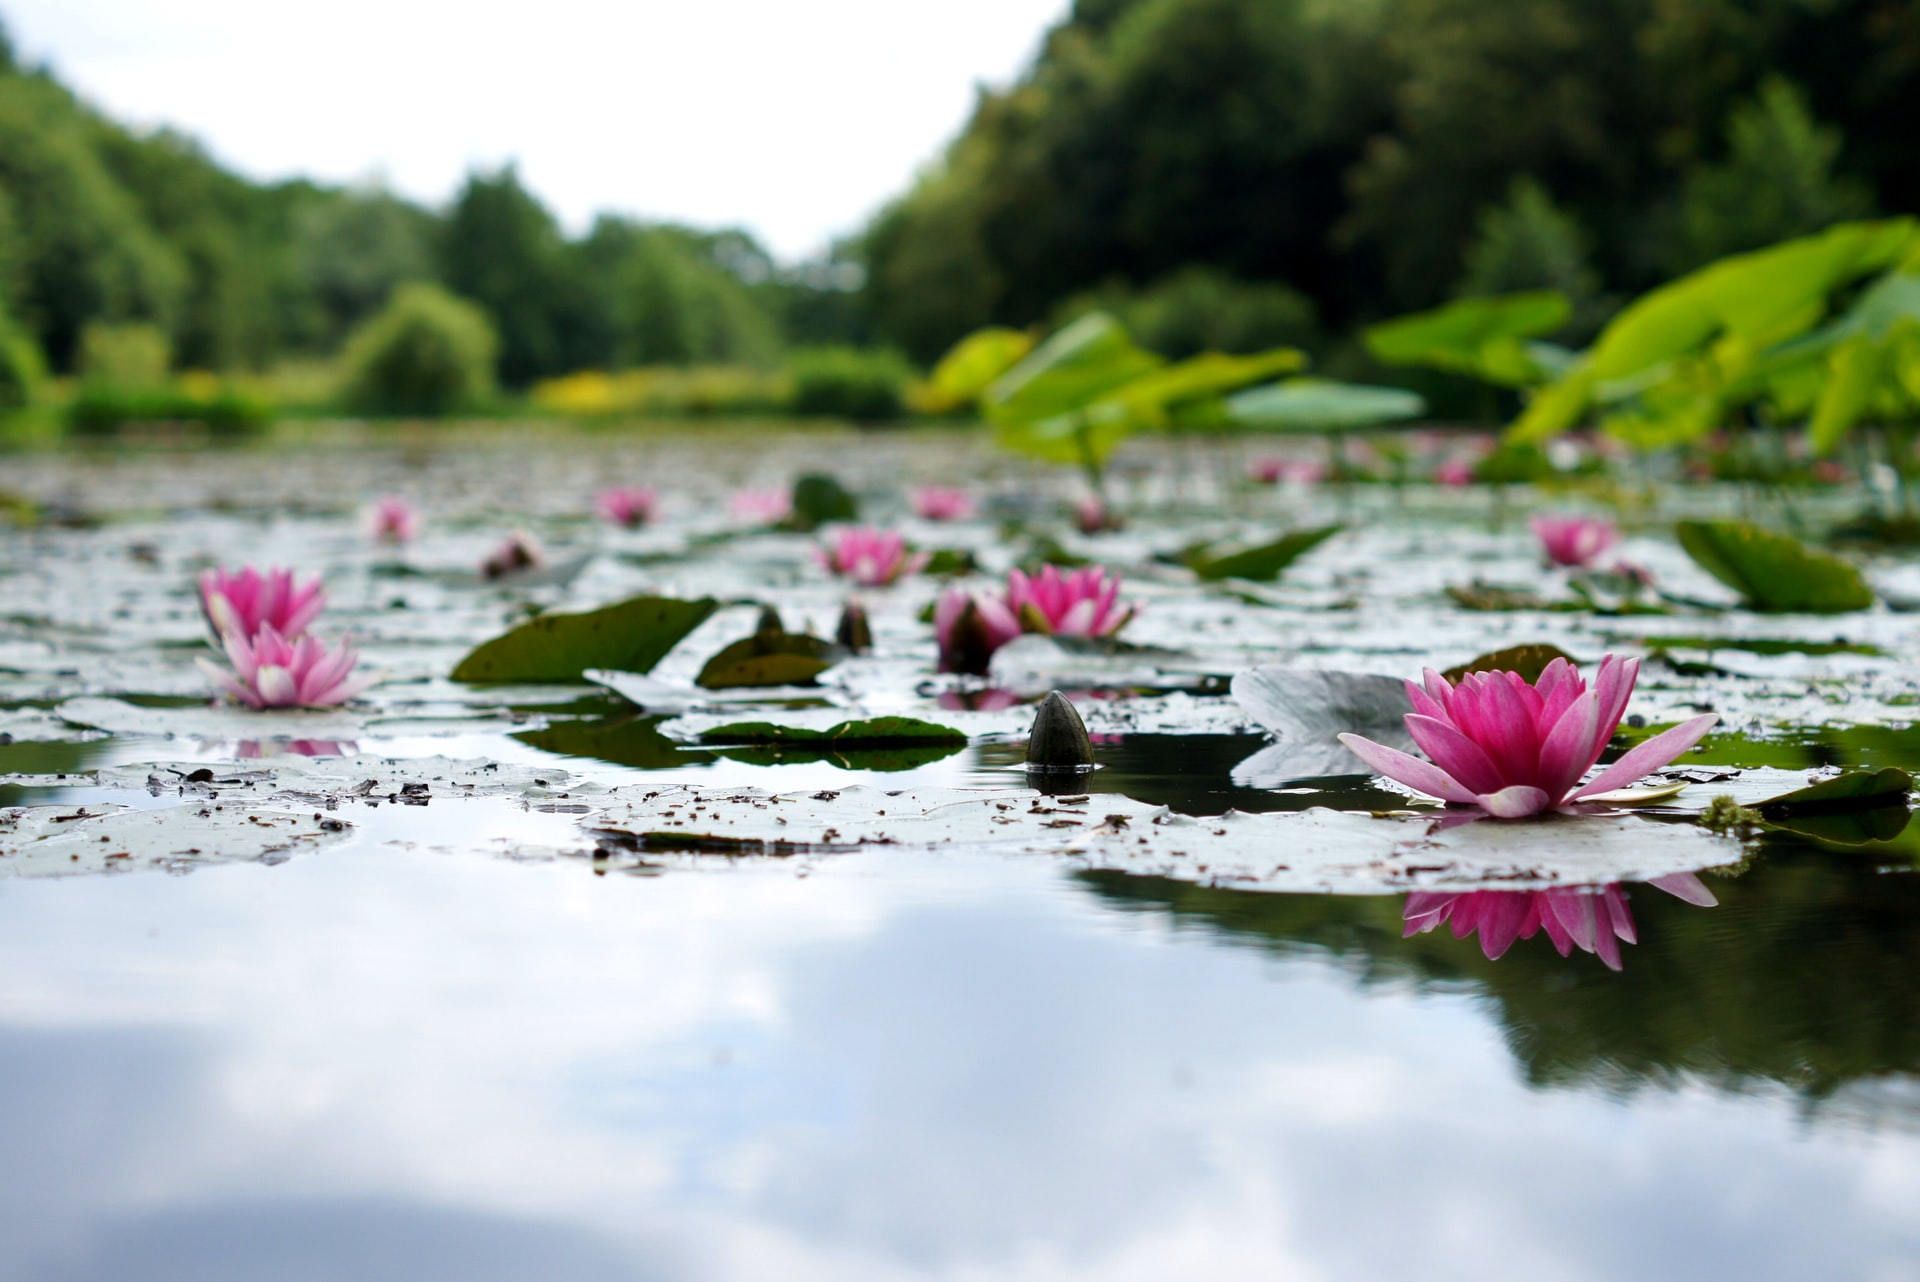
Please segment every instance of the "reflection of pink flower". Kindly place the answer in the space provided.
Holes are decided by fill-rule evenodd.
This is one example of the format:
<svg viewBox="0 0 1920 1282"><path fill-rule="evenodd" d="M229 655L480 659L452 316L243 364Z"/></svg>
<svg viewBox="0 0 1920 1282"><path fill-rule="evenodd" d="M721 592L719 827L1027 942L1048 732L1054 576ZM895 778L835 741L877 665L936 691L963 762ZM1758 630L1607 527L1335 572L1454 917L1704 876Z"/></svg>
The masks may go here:
<svg viewBox="0 0 1920 1282"><path fill-rule="evenodd" d="M1088 566L1062 574L1057 566L1047 565L1031 578L1018 569L1009 572L1006 603L1025 631L1074 636L1111 636L1118 632L1137 612L1131 604L1122 610L1118 601L1121 579L1098 566Z"/></svg>
<svg viewBox="0 0 1920 1282"><path fill-rule="evenodd" d="M601 491L595 498L595 510L607 521L626 528L635 528L651 521L657 508L658 496L655 490L649 487L614 487Z"/></svg>
<svg viewBox="0 0 1920 1282"><path fill-rule="evenodd" d="M199 664L228 694L256 709L290 707L325 707L345 703L371 683L368 679L350 680L358 655L346 642L332 652L310 634L289 642L270 624L265 624L251 641L231 632L223 637L223 645L234 672L228 673L201 659Z"/></svg>
<svg viewBox="0 0 1920 1282"><path fill-rule="evenodd" d="M939 694L936 701L939 707L947 710L989 712L999 711L1015 706L1019 703L1019 696L1014 692L997 688L990 688L968 693L952 690L944 691Z"/></svg>
<svg viewBox="0 0 1920 1282"><path fill-rule="evenodd" d="M369 537L376 542L395 544L410 542L418 535L422 524L422 517L418 510L404 498L390 495L378 498L368 507L363 517L363 525Z"/></svg>
<svg viewBox="0 0 1920 1282"><path fill-rule="evenodd" d="M958 487L930 485L919 487L912 493L914 512L923 519L931 521L954 521L967 519L974 514L974 503L967 491Z"/></svg>
<svg viewBox="0 0 1920 1282"><path fill-rule="evenodd" d="M822 566L834 574L851 579L860 586L875 587L888 585L905 576L917 573L927 562L928 554L910 552L902 535L894 531L883 531L869 527L851 527L837 531L830 546L816 549L814 554Z"/></svg>
<svg viewBox="0 0 1920 1282"><path fill-rule="evenodd" d="M1327 470L1324 464L1311 459L1290 459L1278 456L1264 456L1249 463L1248 474L1251 479L1264 484L1287 483L1305 485L1317 484L1325 479Z"/></svg>
<svg viewBox="0 0 1920 1282"><path fill-rule="evenodd" d="M290 569L270 569L263 574L248 566L233 574L219 568L203 572L198 583L203 612L218 637L234 634L252 638L264 625L272 625L282 636L297 637L307 630L325 607L325 593L318 575L303 585L297 584Z"/></svg>
<svg viewBox="0 0 1920 1282"><path fill-rule="evenodd" d="M1575 947L1598 956L1611 970L1623 969L1619 941L1638 942L1624 889L1615 883L1597 887L1559 887L1536 891L1483 890L1461 893L1415 892L1408 895L1404 909L1405 936L1427 932L1446 922L1457 939L1479 932L1482 951L1489 960L1501 958L1516 940L1530 938L1542 928L1563 958ZM1693 873L1679 873L1657 878L1648 883L1693 904L1711 907L1718 901Z"/></svg>
<svg viewBox="0 0 1920 1282"><path fill-rule="evenodd" d="M481 573L485 579L494 580L516 573L540 567L546 563L546 554L538 542L531 535L521 531L515 531L504 539L482 562Z"/></svg>
<svg viewBox="0 0 1920 1282"><path fill-rule="evenodd" d="M1473 466L1465 460L1454 458L1442 462L1435 470L1433 474L1434 481L1441 485L1451 487L1464 487L1472 485L1475 479Z"/></svg>
<svg viewBox="0 0 1920 1282"><path fill-rule="evenodd" d="M1559 566L1582 567L1589 565L1601 553L1617 541L1617 532L1612 522L1592 517L1540 515L1533 519L1532 526L1548 559Z"/></svg>
<svg viewBox="0 0 1920 1282"><path fill-rule="evenodd" d="M736 492L729 501L730 512L735 518L755 525L770 526L781 524L792 515L792 501L790 492L779 489L749 489Z"/></svg>
<svg viewBox="0 0 1920 1282"><path fill-rule="evenodd" d="M947 590L936 605L934 621L940 656L940 670L950 672L985 674L993 651L1022 634L1021 622L1003 598L988 592L975 592L957 587Z"/></svg>
<svg viewBox="0 0 1920 1282"><path fill-rule="evenodd" d="M236 746L236 756L241 759L252 759L284 753L308 757L338 757L350 755L357 751L357 744L352 741L311 740L301 739L274 743L271 750L259 740L240 740Z"/></svg>
<svg viewBox="0 0 1920 1282"><path fill-rule="evenodd" d="M1338 738L1365 763L1390 779L1448 802L1478 806L1498 818L1519 818L1628 785L1686 752L1719 720L1714 713L1693 718L1636 746L1586 784L1575 787L1597 761L1620 722L1637 678L1638 660L1618 661L1611 655L1604 657L1591 690L1569 662L1555 658L1533 686L1517 673L1505 671L1466 674L1456 686L1428 668L1424 687L1406 682L1414 712L1405 717L1406 728L1431 762L1350 733Z"/></svg>

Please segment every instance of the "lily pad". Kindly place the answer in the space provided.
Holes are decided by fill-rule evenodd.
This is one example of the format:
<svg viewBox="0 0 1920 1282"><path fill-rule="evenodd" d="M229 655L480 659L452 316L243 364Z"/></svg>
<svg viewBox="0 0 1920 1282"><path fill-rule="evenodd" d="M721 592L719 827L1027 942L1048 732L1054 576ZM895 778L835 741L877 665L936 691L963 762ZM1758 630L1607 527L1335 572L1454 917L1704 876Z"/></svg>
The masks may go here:
<svg viewBox="0 0 1920 1282"><path fill-rule="evenodd" d="M709 659L696 678L696 684L706 689L749 688L811 685L820 674L839 661L844 653L832 643L811 635L762 631L728 645Z"/></svg>
<svg viewBox="0 0 1920 1282"><path fill-rule="evenodd" d="M1893 766L1874 771L1850 771L1795 790L1754 803L1751 807L1769 818L1793 814L1833 813L1904 804L1913 788L1913 777L1907 772Z"/></svg>
<svg viewBox="0 0 1920 1282"><path fill-rule="evenodd" d="M1274 580L1298 558L1341 531L1343 527L1337 524L1292 532L1272 542L1248 548L1220 551L1213 547L1204 547L1184 553L1181 560L1201 579L1207 581L1234 578L1256 581Z"/></svg>
<svg viewBox="0 0 1920 1282"><path fill-rule="evenodd" d="M907 717L890 716L861 720L845 720L823 731L765 721L736 722L707 729L699 737L704 744L799 744L848 747L887 748L942 746L965 746L968 735L951 727Z"/></svg>
<svg viewBox="0 0 1920 1282"><path fill-rule="evenodd" d="M1846 562L1812 549L1797 540L1744 522L1726 521L1682 521L1675 530L1683 549L1705 570L1739 593L1750 607L1759 611L1831 614L1867 609L1873 604L1874 594L1858 570Z"/></svg>
<svg viewBox="0 0 1920 1282"><path fill-rule="evenodd" d="M1231 689L1234 698L1256 723L1279 736L1280 742L1241 762L1233 771L1234 782L1246 787L1280 787L1302 779L1371 772L1335 736L1350 731L1409 752L1414 746L1404 726L1404 717L1411 709L1403 680L1379 675L1262 666L1234 676Z"/></svg>
<svg viewBox="0 0 1920 1282"><path fill-rule="evenodd" d="M858 514L858 501L834 476L810 472L797 478L792 489L792 523L799 528L809 530L828 522L857 520Z"/></svg>
<svg viewBox="0 0 1920 1282"><path fill-rule="evenodd" d="M469 682L578 682L589 668L645 673L719 607L710 597L692 601L644 595L586 613L546 613L474 649L453 668L452 679Z"/></svg>
<svg viewBox="0 0 1920 1282"><path fill-rule="evenodd" d="M1546 668L1557 659L1564 659L1571 663L1576 662L1571 655L1551 644L1531 644L1506 648L1481 655L1468 663L1448 670L1443 674L1448 681L1455 682L1467 674L1494 671L1516 671L1529 683L1537 682Z"/></svg>

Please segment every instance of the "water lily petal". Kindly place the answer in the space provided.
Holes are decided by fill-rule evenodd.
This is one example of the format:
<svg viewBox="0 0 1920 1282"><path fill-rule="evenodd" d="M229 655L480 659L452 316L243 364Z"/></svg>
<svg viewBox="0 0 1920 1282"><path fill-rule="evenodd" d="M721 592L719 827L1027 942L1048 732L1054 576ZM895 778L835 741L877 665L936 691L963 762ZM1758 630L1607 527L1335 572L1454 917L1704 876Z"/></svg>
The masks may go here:
<svg viewBox="0 0 1920 1282"><path fill-rule="evenodd" d="M1516 785L1476 797L1475 802L1497 818L1522 818L1541 813L1553 806L1553 799L1541 789L1526 785Z"/></svg>
<svg viewBox="0 0 1920 1282"><path fill-rule="evenodd" d="M1476 794L1496 791L1507 782L1480 746L1445 722L1410 713L1403 720L1415 742L1436 765L1463 787Z"/></svg>
<svg viewBox="0 0 1920 1282"><path fill-rule="evenodd" d="M1717 906L1717 899L1709 888L1692 872L1680 872L1653 878L1647 883L1694 905L1705 907Z"/></svg>
<svg viewBox="0 0 1920 1282"><path fill-rule="evenodd" d="M1352 733L1341 733L1337 738L1363 762L1380 774L1425 794L1460 804L1475 804L1476 795L1453 779L1437 766L1406 753L1374 742Z"/></svg>
<svg viewBox="0 0 1920 1282"><path fill-rule="evenodd" d="M1694 746L1719 721L1718 714L1706 714L1682 723L1636 746L1573 794L1575 799L1622 787L1668 764Z"/></svg>

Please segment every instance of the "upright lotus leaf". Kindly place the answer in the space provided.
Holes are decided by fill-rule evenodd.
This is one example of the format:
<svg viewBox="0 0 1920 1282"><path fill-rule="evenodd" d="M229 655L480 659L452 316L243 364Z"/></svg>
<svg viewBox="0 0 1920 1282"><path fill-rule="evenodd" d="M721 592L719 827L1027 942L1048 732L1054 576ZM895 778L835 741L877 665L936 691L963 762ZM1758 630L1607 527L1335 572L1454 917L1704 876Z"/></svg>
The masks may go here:
<svg viewBox="0 0 1920 1282"><path fill-rule="evenodd" d="M1433 310L1378 324L1365 330L1362 336L1370 354L1386 365L1433 368L1508 387L1532 386L1545 381L1558 372L1540 361L1528 340L1543 337L1564 327L1572 312L1566 296L1556 291L1538 291L1487 298L1465 298Z"/></svg>
<svg viewBox="0 0 1920 1282"><path fill-rule="evenodd" d="M1145 374L1120 387L1106 399L1124 406L1128 411L1162 429L1201 428L1216 429L1233 425L1222 410L1221 399L1227 393L1279 375L1297 372L1307 364L1305 354L1294 348L1279 348L1242 356L1209 351Z"/></svg>
<svg viewBox="0 0 1920 1282"><path fill-rule="evenodd" d="M1875 222L1841 224L1815 235L1720 260L1643 296L1612 320L1579 364L1537 396L1509 430L1510 438L1540 442L1577 424L1597 401L1629 399L1659 382L1669 365L1689 358L1710 361L1724 389L1731 389L1750 373L1764 351L1810 331L1827 312L1831 296L1845 286L1902 262L1916 239L1916 221L1902 218Z"/></svg>
<svg viewBox="0 0 1920 1282"><path fill-rule="evenodd" d="M1269 581L1275 579L1298 558L1339 532L1344 527L1336 524L1291 532L1279 539L1262 545L1238 549L1222 549L1206 546L1183 553L1181 559L1203 582L1232 578L1254 581Z"/></svg>
<svg viewBox="0 0 1920 1282"><path fill-rule="evenodd" d="M1870 608L1875 597L1858 570L1842 560L1809 548L1793 538L1746 523L1730 521L1710 522L1684 521L1677 526L1678 540L1690 556L1713 576L1739 592L1751 608L1766 612L1839 613Z"/></svg>
<svg viewBox="0 0 1920 1282"><path fill-rule="evenodd" d="M1105 312L1092 312L1056 333L990 386L982 401L991 419L999 424L1030 424L1084 412L1112 392L1163 364L1162 358L1137 346L1121 324Z"/></svg>
<svg viewBox="0 0 1920 1282"><path fill-rule="evenodd" d="M808 473L797 478L792 489L792 523L803 529L812 529L824 523L856 520L858 516L858 500L835 478L827 474Z"/></svg>
<svg viewBox="0 0 1920 1282"><path fill-rule="evenodd" d="M1419 417L1427 408L1419 395L1402 389L1347 384L1326 380L1299 378L1247 390L1229 397L1225 405L1229 421L1253 430L1315 433L1356 430Z"/></svg>
<svg viewBox="0 0 1920 1282"><path fill-rule="evenodd" d="M1026 332L1002 327L988 327L974 332L962 339L942 357L931 373L925 395L925 407L935 412L948 412L975 403L991 385L1033 350L1034 338Z"/></svg>
<svg viewBox="0 0 1920 1282"><path fill-rule="evenodd" d="M453 680L468 682L577 682L588 668L645 673L716 610L718 604L709 597L691 601L644 595L586 613L545 613L477 647L460 661L452 673Z"/></svg>

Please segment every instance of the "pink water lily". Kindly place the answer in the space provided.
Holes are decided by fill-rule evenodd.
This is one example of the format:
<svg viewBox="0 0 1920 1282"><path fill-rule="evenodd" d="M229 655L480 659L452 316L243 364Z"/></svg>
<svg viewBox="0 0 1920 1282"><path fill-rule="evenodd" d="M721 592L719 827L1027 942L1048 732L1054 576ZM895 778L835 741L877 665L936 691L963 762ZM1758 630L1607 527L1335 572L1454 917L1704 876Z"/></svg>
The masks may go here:
<svg viewBox="0 0 1920 1282"><path fill-rule="evenodd" d="M1563 958L1575 948L1597 955L1611 970L1622 970L1621 942L1637 943L1637 935L1624 889L1618 882L1601 886L1552 888L1544 890L1483 890L1460 893L1416 892L1409 894L1404 907L1405 937L1433 930L1445 922L1457 939L1479 932L1482 951L1490 961L1501 958L1516 940L1526 939L1543 930ZM1690 903L1711 908L1718 901L1694 873L1678 873L1656 878L1647 883Z"/></svg>
<svg viewBox="0 0 1920 1282"><path fill-rule="evenodd" d="M901 533L866 527L852 527L838 530L828 546L815 549L816 559L830 572L866 587L887 586L901 578L918 572L927 563L928 554L911 552Z"/></svg>
<svg viewBox="0 0 1920 1282"><path fill-rule="evenodd" d="M941 671L984 675L995 650L1022 634L1021 622L1004 598L990 592L978 592L956 587L943 594L936 606L934 619Z"/></svg>
<svg viewBox="0 0 1920 1282"><path fill-rule="evenodd" d="M389 495L378 498L367 509L361 522L369 538L376 542L391 544L411 542L419 533L422 523L421 513L403 497Z"/></svg>
<svg viewBox="0 0 1920 1282"><path fill-rule="evenodd" d="M1474 467L1469 461L1455 458L1444 461L1435 468L1433 478L1436 483L1447 487L1460 488L1472 485L1475 480Z"/></svg>
<svg viewBox="0 0 1920 1282"><path fill-rule="evenodd" d="M199 589L203 613L217 638L233 635L252 637L268 624L283 636L298 637L308 629L324 609L325 595L319 575L304 584L297 583L291 570L276 568L262 573L249 566L231 574L223 569L209 569L200 576Z"/></svg>
<svg viewBox="0 0 1920 1282"><path fill-rule="evenodd" d="M749 489L736 492L729 501L730 512L737 519L761 526L780 525L792 516L792 501L790 492L782 489Z"/></svg>
<svg viewBox="0 0 1920 1282"><path fill-rule="evenodd" d="M269 622L250 640L234 632L224 635L221 642L234 671L225 671L201 658L198 662L226 693L253 708L325 707L343 704L371 684L370 678L351 678L358 656L347 642L334 651L309 634L290 641Z"/></svg>
<svg viewBox="0 0 1920 1282"><path fill-rule="evenodd" d="M1120 514L1107 506L1101 499L1087 495L1076 502L1074 511L1076 528L1084 534L1090 535L1120 530L1124 527L1124 520Z"/></svg>
<svg viewBox="0 0 1920 1282"><path fill-rule="evenodd" d="M1252 460L1248 466L1248 476L1254 481L1265 484L1289 483L1307 485L1316 484L1325 479L1327 470L1323 463L1308 459L1291 459L1279 456L1264 456Z"/></svg>
<svg viewBox="0 0 1920 1282"><path fill-rule="evenodd" d="M965 520L974 514L974 503L967 491L958 487L928 485L915 488L912 498L914 511L920 518L931 521L952 521Z"/></svg>
<svg viewBox="0 0 1920 1282"><path fill-rule="evenodd" d="M1714 713L1692 718L1632 748L1591 780L1582 783L1619 725L1636 682L1639 660L1604 657L1591 689L1566 659L1554 659L1532 686L1517 672L1501 671L1466 674L1457 685L1428 668L1423 685L1405 683L1414 711L1405 717L1406 728L1430 762L1353 734L1339 734L1340 741L1373 770L1411 788L1450 803L1477 806L1498 818L1519 818L1619 789L1664 766L1694 746L1719 719Z"/></svg>
<svg viewBox="0 0 1920 1282"><path fill-rule="evenodd" d="M1593 517L1540 515L1533 519L1532 526L1548 559L1555 564L1568 567L1582 567L1590 565L1599 555L1618 540L1617 530L1611 522Z"/></svg>
<svg viewBox="0 0 1920 1282"><path fill-rule="evenodd" d="M482 577L490 581L543 566L548 561L545 551L533 536L523 531L515 531L509 535L483 560L480 570Z"/></svg>
<svg viewBox="0 0 1920 1282"><path fill-rule="evenodd" d="M600 516L612 523L627 528L635 528L646 524L653 519L658 505L658 493L651 487L638 486L634 487L614 487L602 491L596 496L595 507Z"/></svg>
<svg viewBox="0 0 1920 1282"><path fill-rule="evenodd" d="M1057 566L1047 565L1031 578L1017 568L1009 572L1006 605L1025 631L1066 636L1105 637L1118 633L1137 613L1137 607L1119 603L1120 577L1098 566L1083 567L1063 574Z"/></svg>

